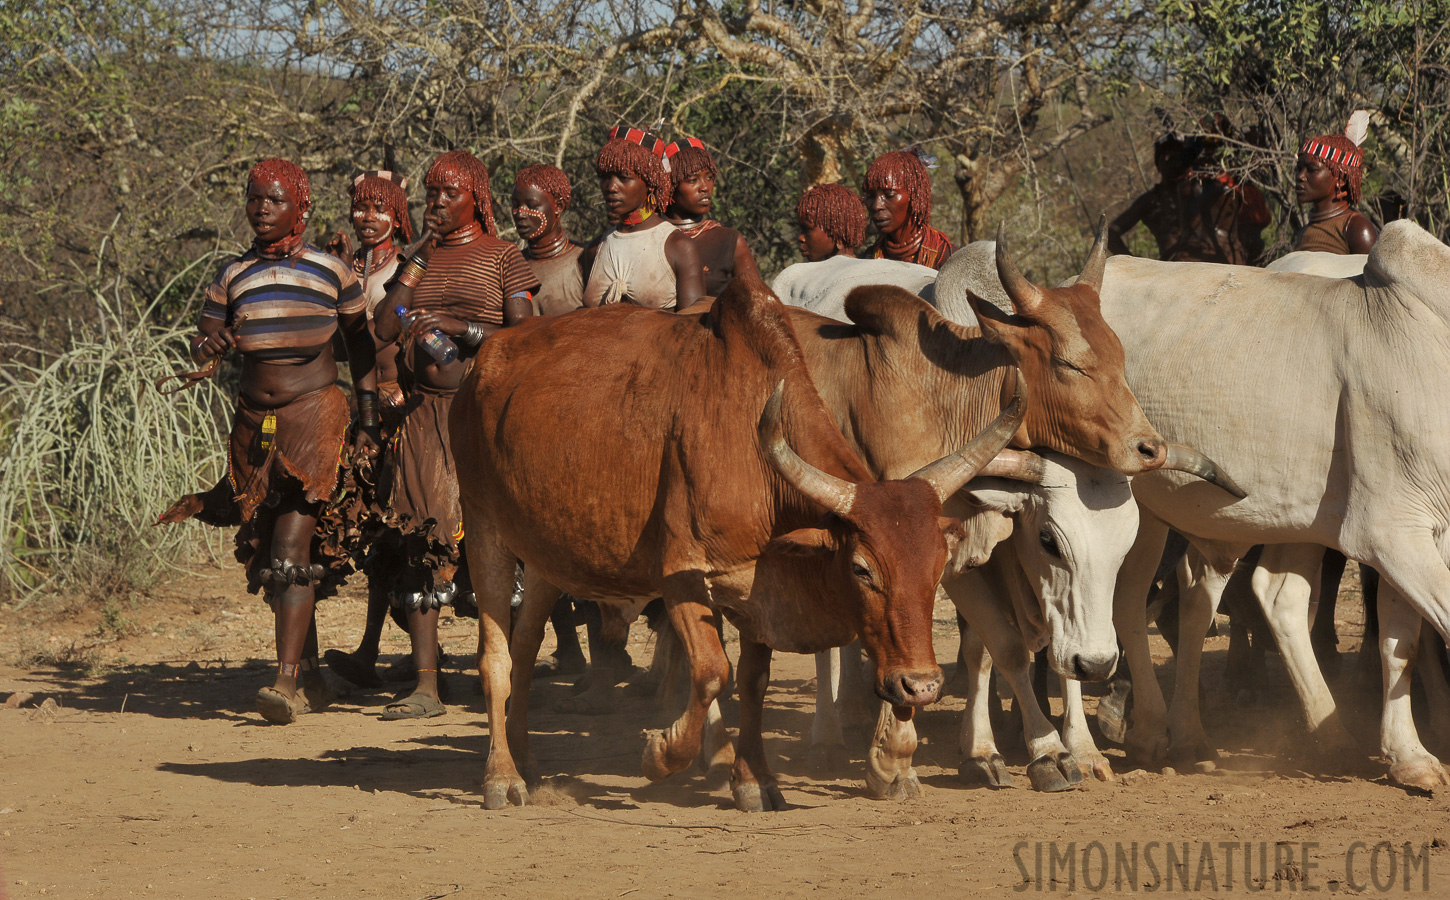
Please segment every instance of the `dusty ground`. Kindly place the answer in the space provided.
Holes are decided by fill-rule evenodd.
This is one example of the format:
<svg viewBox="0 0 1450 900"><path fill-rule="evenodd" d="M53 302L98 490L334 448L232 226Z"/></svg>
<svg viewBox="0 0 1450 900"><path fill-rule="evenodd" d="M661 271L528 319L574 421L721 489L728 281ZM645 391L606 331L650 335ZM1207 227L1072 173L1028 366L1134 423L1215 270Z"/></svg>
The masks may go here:
<svg viewBox="0 0 1450 900"><path fill-rule="evenodd" d="M1321 765L1296 762L1307 742L1286 677L1274 656L1259 705L1242 707L1220 689L1227 637L1209 640L1206 720L1225 757L1214 774L1166 775L1136 771L1117 749L1109 752L1120 779L1063 794L965 789L956 781L956 730L962 699L953 696L919 716L922 799L899 803L869 801L858 778L815 782L804 771L812 668L807 658L778 655L767 713L767 743L793 810L749 817L732 810L727 789L708 791L698 775L650 786L639 774L640 732L670 719L649 699L623 699L617 714L596 718L552 713L568 684L545 684L535 691L535 750L546 779L530 808L485 812L477 792L487 740L479 697L463 672L450 674L453 702L448 716L416 723L377 720L387 694L353 694L334 709L286 727L266 726L252 709L254 692L271 679L270 621L264 606L239 589L235 571L210 570L180 578L140 603L119 600L41 622L31 610L0 610L0 699L22 689L37 696L22 709L0 709L0 897L31 897L336 898L550 897L907 896L999 897L1040 891L1087 897L1126 892L1232 894L1302 888L1372 894L1409 891L1450 898L1450 796L1410 795L1385 783L1382 766L1368 757L1341 762L1350 775L1327 775ZM1364 678L1349 655L1334 685L1366 749L1376 745ZM322 645L352 647L361 629L364 602L354 594L322 607ZM457 620L443 628L445 646L460 659L470 655L475 623ZM950 612L938 610L938 654L946 662L956 653ZM1347 604L1341 650L1359 646L1358 604ZM384 653L402 654L406 639L390 626ZM644 628L636 626L635 661L649 660ZM1114 860L1131 858L1135 841L1141 861L1136 876ZM1187 864L1171 869L1166 844ZM1414 856L1407 883L1404 844Z"/></svg>

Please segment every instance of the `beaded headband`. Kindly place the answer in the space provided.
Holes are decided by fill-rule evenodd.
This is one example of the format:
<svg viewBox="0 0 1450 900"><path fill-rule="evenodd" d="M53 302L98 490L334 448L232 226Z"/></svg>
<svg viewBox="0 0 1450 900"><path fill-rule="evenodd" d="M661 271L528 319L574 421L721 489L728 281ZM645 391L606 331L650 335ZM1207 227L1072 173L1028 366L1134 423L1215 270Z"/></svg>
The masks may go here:
<svg viewBox="0 0 1450 900"><path fill-rule="evenodd" d="M358 185L365 179L371 177L376 177L392 181L406 192L409 183L407 178L398 173L395 173L388 170L371 170L362 172L354 178L352 183L354 187Z"/></svg>
<svg viewBox="0 0 1450 900"><path fill-rule="evenodd" d="M702 150L706 150L702 141L697 138L692 137L679 141L672 142L663 148L664 157L668 159L673 157L686 147L691 147Z"/></svg>
<svg viewBox="0 0 1450 900"><path fill-rule="evenodd" d="M640 146L651 151L657 156L663 156L665 152L665 143L647 131L635 128L622 126L616 126L609 131L607 140L623 140Z"/></svg>
<svg viewBox="0 0 1450 900"><path fill-rule="evenodd" d="M1357 147L1352 149L1336 146L1324 141L1320 138L1310 138L1303 143L1300 152L1320 158L1332 164L1355 168L1360 167L1363 159L1363 151Z"/></svg>

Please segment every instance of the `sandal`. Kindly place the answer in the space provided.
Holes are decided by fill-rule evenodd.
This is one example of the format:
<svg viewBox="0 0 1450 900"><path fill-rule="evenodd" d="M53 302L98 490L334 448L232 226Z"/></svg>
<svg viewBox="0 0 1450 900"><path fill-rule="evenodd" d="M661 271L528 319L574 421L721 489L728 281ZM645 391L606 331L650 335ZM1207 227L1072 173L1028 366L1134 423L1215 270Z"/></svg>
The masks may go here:
<svg viewBox="0 0 1450 900"><path fill-rule="evenodd" d="M300 689L304 704L304 708L298 712L305 713L320 712L339 699L337 692L324 679L317 687L304 681Z"/></svg>
<svg viewBox="0 0 1450 900"><path fill-rule="evenodd" d="M330 649L323 656L324 661L331 671L348 682L362 688L382 688L385 682L377 671L375 663L367 662L350 653L335 649Z"/></svg>
<svg viewBox="0 0 1450 900"><path fill-rule="evenodd" d="M264 719L275 724L293 724L299 715L308 711L307 701L302 697L290 698L269 686L258 690L256 700L257 711Z"/></svg>
<svg viewBox="0 0 1450 900"><path fill-rule="evenodd" d="M395 720L429 718L446 714L446 707L436 698L428 694L415 693L407 697L388 704L381 716L383 720Z"/></svg>

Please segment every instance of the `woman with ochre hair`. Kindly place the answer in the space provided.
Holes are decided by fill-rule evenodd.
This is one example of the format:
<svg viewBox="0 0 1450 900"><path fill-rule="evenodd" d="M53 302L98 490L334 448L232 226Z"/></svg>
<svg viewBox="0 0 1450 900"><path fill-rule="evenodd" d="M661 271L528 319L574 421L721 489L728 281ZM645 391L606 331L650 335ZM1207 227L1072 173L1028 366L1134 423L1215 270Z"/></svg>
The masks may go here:
<svg viewBox="0 0 1450 900"><path fill-rule="evenodd" d="M812 187L803 194L797 206L796 215L799 227L799 245L801 254L807 261L814 262L837 256L855 257L857 250L864 241L867 221L867 213L859 195L848 187L840 184L825 184Z"/></svg>
<svg viewBox="0 0 1450 900"><path fill-rule="evenodd" d="M583 248L572 240L562 221L563 214L572 204L572 187L565 172L553 165L539 164L525 167L518 172L512 192L512 216L517 232L524 241L521 252L540 283L536 306L541 315L558 315L581 307L584 287L580 259Z"/></svg>
<svg viewBox="0 0 1450 900"><path fill-rule="evenodd" d="M586 308L621 302L650 308L682 311L706 296L700 258L694 242L661 215L673 198L673 185L661 162L664 146L658 139L638 129L614 128L595 161L611 228L585 252L586 285L583 300Z"/></svg>
<svg viewBox="0 0 1450 900"><path fill-rule="evenodd" d="M242 354L240 392L229 441L227 476L207 493L184 496L161 516L158 522L178 522L191 517L216 526L237 526L236 557L246 568L250 592L262 592L274 613L278 670L273 685L258 690L257 710L266 720L284 725L333 701L318 664L315 601L333 594L351 569L341 513L344 475L341 458L351 419L346 396L335 384L338 372L333 351L333 334L340 329L346 344L359 416L353 446L358 459L374 457L380 440L373 343L367 328L366 301L349 264L302 241L311 202L308 178L295 163L267 158L253 168L247 178L246 214L255 236L252 248L223 268L207 292L191 354L199 362L210 361L235 348Z"/></svg>
<svg viewBox="0 0 1450 900"><path fill-rule="evenodd" d="M403 262L375 320L379 339L402 342L399 367L407 398L395 444L387 528L377 540L366 570L371 578L388 579L393 602L406 613L417 677L414 692L385 708L383 719L424 718L445 713L439 694L437 628L439 611L444 605L474 604L462 543L464 536L455 463L450 448L448 415L456 393L478 348L487 337L530 316L539 282L515 246L497 237L487 168L469 152L459 150L441 154L426 175L426 225L433 236ZM457 346L457 358L441 359L431 353L441 333Z"/></svg>
<svg viewBox="0 0 1450 900"><path fill-rule="evenodd" d="M372 170L357 175L349 185L350 217L358 246L354 251L351 238L339 231L325 249L350 262L361 285L366 302L370 330L389 283L397 273L402 248L413 242L412 224L408 213L407 178L388 170ZM363 484L350 511L350 525L358 530L363 542L376 525L376 498L368 488L375 485L379 474L392 463L387 449L400 423L404 397L398 381L397 364L398 344L375 339L378 387L384 448L374 469L373 485ZM376 668L382 631L392 604L387 583L370 578L365 628L357 650L350 653L333 648L323 653L323 660L333 672L354 685L371 688L381 687L385 681ZM395 621L406 630L406 618L395 613Z"/></svg>
<svg viewBox="0 0 1450 900"><path fill-rule="evenodd" d="M1367 217L1352 208L1360 202L1363 167L1363 153L1359 145L1368 126L1368 113L1358 110L1351 118L1345 134L1311 137L1302 144L1295 169L1297 203L1311 205L1307 223L1296 236L1292 250L1316 251L1343 254L1368 253L1377 240L1378 231Z"/></svg>
<svg viewBox="0 0 1450 900"><path fill-rule="evenodd" d="M688 138L666 145L663 156L671 179L673 195L665 217L696 244L704 275L706 296L718 296L733 277L740 275L759 277L758 268L741 233L709 217L713 207L719 174L715 161L699 138Z"/></svg>
<svg viewBox="0 0 1450 900"><path fill-rule="evenodd" d="M943 232L931 227L930 220L932 197L929 171L916 152L892 151L877 157L867 169L862 190L869 216L881 237L867 256L911 262L940 270L955 248Z"/></svg>

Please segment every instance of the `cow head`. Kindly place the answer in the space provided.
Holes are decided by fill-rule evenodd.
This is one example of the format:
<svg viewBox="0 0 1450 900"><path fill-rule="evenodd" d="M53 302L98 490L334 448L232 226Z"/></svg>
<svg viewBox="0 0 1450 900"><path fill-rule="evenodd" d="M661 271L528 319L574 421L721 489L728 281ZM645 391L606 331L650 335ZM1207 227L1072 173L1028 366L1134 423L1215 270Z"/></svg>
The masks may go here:
<svg viewBox="0 0 1450 900"><path fill-rule="evenodd" d="M1014 312L1008 313L958 281L974 279L969 252L959 266L949 264L938 281L937 300L958 291L965 295L986 338L1004 347L1024 373L1036 402L1015 442L1018 447L1044 446L1129 475L1165 468L1185 471L1216 484L1238 498L1246 495L1209 459L1190 447L1164 440L1148 421L1126 382L1124 348L1102 316L1099 296L1106 263L1106 221L1104 217L1082 273L1069 285L1049 289L1032 283L1016 268L1000 228L995 248L996 276Z"/></svg>
<svg viewBox="0 0 1450 900"><path fill-rule="evenodd" d="M823 472L801 459L788 444L781 430L782 381L767 404L759 424L760 443L773 467L794 489L829 510L825 519L814 527L800 528L774 538L765 548L768 553L812 557L827 560L832 584L826 589L836 591L876 670L875 693L897 707L923 706L936 700L943 678L932 647L932 614L936 591L945 563L963 534L959 520L942 516L942 504L997 455L1021 424L1027 404L1023 381L1019 375L1012 403L966 447L926 466L902 480L854 483Z"/></svg>
<svg viewBox="0 0 1450 900"><path fill-rule="evenodd" d="M1031 651L1048 648L1051 667L1060 674L1082 681L1099 681L1111 676L1118 655L1112 616L1117 573L1137 535L1138 510L1125 476L1065 455L1006 451L982 470L980 476L959 492L957 500L1013 518L1012 538L999 549L993 559L1009 589L1022 633Z"/></svg>
<svg viewBox="0 0 1450 900"><path fill-rule="evenodd" d="M1105 238L1101 232L1075 285L1063 288L1042 288L1027 280L1015 265L1000 230L996 246L996 272L1014 310L1010 315L969 291L968 298L985 337L1007 349L1024 374L1036 400L1017 442L1021 446L1045 446L1082 456L1085 460L1129 475L1161 468L1168 458L1164 441L1147 419L1126 383L1124 353L1119 339L1102 318L1097 290L1105 261Z"/></svg>

